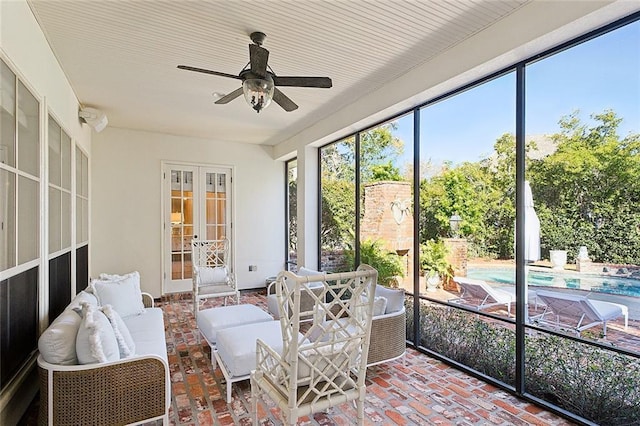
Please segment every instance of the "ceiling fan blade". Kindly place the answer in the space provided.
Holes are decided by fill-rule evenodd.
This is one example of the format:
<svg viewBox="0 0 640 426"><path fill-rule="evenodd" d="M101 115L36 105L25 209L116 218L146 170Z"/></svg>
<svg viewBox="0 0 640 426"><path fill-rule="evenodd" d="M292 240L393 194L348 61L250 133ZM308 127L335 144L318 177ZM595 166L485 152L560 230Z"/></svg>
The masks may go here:
<svg viewBox="0 0 640 426"><path fill-rule="evenodd" d="M277 86L304 87L325 88L332 88L332 80L328 77L313 77L291 76L273 76L274 84Z"/></svg>
<svg viewBox="0 0 640 426"><path fill-rule="evenodd" d="M177 68L180 69L190 71L198 72L208 74L225 77L243 80L240 76L224 73L205 69L194 67L183 65L178 65Z"/></svg>
<svg viewBox="0 0 640 426"><path fill-rule="evenodd" d="M226 104L243 94L243 88L241 87L224 96L216 101L215 104Z"/></svg>
<svg viewBox="0 0 640 426"><path fill-rule="evenodd" d="M251 72L256 75L265 78L267 70L267 65L269 54L268 50L259 46L255 44L249 44Z"/></svg>
<svg viewBox="0 0 640 426"><path fill-rule="evenodd" d="M274 87L273 101L280 105L285 111L290 112L295 110L299 107L294 102L278 89Z"/></svg>

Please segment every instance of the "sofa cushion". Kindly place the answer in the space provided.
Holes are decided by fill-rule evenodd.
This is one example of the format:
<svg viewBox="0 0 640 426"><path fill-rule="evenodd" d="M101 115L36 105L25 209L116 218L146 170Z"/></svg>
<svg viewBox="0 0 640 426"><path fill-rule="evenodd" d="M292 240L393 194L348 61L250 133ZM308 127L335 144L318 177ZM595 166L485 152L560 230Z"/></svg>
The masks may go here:
<svg viewBox="0 0 640 426"><path fill-rule="evenodd" d="M376 296L378 297L374 297L373 311L372 316L376 317L377 316L384 315L386 311L387 301L386 297L380 296Z"/></svg>
<svg viewBox="0 0 640 426"><path fill-rule="evenodd" d="M112 326L104 313L89 303L82 302L82 321L79 328L76 339L76 351L79 364L91 364L112 361L116 361L120 359L120 353L115 335Z"/></svg>
<svg viewBox="0 0 640 426"><path fill-rule="evenodd" d="M375 297L385 297L387 301L385 312L387 314L400 311L404 307L405 295L404 289L393 289L382 286L378 284L376 286Z"/></svg>
<svg viewBox="0 0 640 426"><path fill-rule="evenodd" d="M136 348L136 355L156 355L168 362L163 316L162 308L147 308L143 314L122 318L129 331Z"/></svg>
<svg viewBox="0 0 640 426"><path fill-rule="evenodd" d="M81 302L86 302L97 306L98 302L95 296L85 291L81 291L74 298L61 314L56 318L50 318L52 322L47 329L43 332L38 341L38 349L44 360L49 363L61 365L74 365L78 363L76 352L76 337L81 321L81 316L74 312L73 308L80 308Z"/></svg>
<svg viewBox="0 0 640 426"><path fill-rule="evenodd" d="M98 300L101 305L111 305L123 318L133 315L138 315L144 312L144 307L140 287L140 277L138 272L125 275L123 279L105 280L92 280L91 287Z"/></svg>
<svg viewBox="0 0 640 426"><path fill-rule="evenodd" d="M45 361L52 364L67 365L74 365L78 363L76 352L76 338L81 321L81 317L77 313L70 309L65 309L42 334L38 341L38 348L40 353Z"/></svg>
<svg viewBox="0 0 640 426"><path fill-rule="evenodd" d="M110 305L106 305L99 308L106 316L110 323L114 332L119 349L120 354L120 358L126 358L135 354L135 344L126 325L118 313Z"/></svg>

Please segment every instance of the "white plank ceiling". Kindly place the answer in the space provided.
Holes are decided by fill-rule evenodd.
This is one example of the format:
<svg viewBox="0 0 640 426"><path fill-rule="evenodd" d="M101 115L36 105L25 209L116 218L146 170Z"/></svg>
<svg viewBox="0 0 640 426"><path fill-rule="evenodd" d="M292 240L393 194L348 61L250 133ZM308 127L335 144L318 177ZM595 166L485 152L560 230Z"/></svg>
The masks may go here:
<svg viewBox="0 0 640 426"><path fill-rule="evenodd" d="M530 0L454 1L399 1L395 0L265 1L93 1L29 0L30 5L64 71L82 104L106 111L110 126L236 142L273 145L290 137L321 119L395 79L512 13ZM299 105L299 110L287 113L274 103L257 115L241 97L225 105L214 105L213 92L228 93L241 86L239 80L178 70L175 66L182 64L236 74L248 63L249 36L254 30L268 34L263 46L270 51L269 64L278 75L329 76L333 81L333 89L318 89L285 87L281 90Z"/></svg>

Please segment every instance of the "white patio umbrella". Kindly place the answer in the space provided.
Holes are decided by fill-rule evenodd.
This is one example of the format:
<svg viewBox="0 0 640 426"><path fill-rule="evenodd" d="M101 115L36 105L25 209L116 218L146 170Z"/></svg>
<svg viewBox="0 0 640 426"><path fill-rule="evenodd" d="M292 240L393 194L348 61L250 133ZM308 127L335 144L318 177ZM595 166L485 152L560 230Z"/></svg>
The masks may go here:
<svg viewBox="0 0 640 426"><path fill-rule="evenodd" d="M524 215L525 219L525 245L524 250L525 256L525 262L533 262L540 259L540 223L534 208L534 204L531 187L528 181L525 181L524 205L525 209Z"/></svg>

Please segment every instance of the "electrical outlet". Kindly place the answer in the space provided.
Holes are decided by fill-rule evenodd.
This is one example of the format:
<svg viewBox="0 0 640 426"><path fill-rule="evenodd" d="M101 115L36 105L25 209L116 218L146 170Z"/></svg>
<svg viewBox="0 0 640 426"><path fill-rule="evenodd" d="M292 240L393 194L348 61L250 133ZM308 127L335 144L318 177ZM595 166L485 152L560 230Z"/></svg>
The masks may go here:
<svg viewBox="0 0 640 426"><path fill-rule="evenodd" d="M252 272L257 271L257 265L249 265L249 271Z"/></svg>

